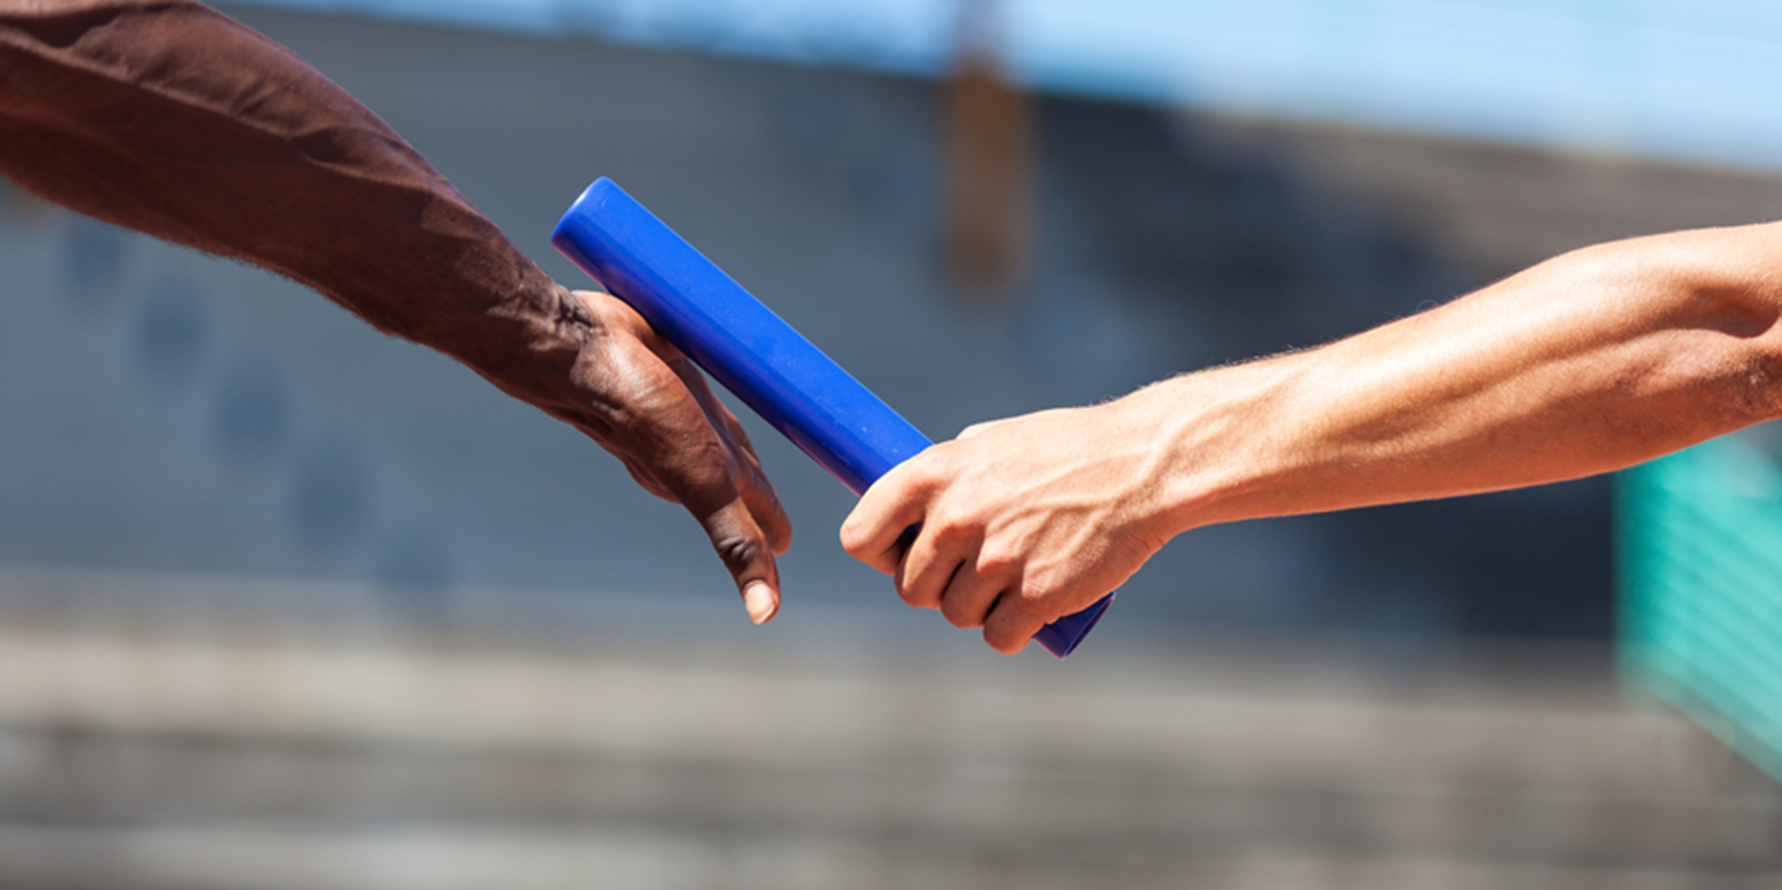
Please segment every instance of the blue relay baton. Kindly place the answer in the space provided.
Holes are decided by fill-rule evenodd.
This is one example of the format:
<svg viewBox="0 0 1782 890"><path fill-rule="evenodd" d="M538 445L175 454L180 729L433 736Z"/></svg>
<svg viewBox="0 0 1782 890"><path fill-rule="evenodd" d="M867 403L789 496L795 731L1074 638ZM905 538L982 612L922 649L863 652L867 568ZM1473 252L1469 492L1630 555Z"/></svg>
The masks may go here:
<svg viewBox="0 0 1782 890"><path fill-rule="evenodd" d="M559 221L550 239L560 252L631 306L661 334L857 495L895 466L933 444L929 439L614 183L603 176L587 188ZM1102 616L1114 595L1110 594L1088 608L1044 626L1033 638L1059 659L1070 654Z"/></svg>

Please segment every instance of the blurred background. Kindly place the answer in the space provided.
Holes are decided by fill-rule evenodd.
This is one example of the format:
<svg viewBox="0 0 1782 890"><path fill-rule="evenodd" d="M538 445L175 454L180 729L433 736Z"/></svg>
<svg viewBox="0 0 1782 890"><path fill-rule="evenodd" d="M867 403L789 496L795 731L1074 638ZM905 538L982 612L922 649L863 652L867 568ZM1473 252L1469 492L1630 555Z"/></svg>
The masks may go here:
<svg viewBox="0 0 1782 890"><path fill-rule="evenodd" d="M302 287L60 211L0 182L0 270L12 321L0 329L0 887L304 888L659 887L1757 888L1782 884L1782 788L1736 752L1743 728L1701 710L1690 721L1618 672L1613 483L1607 478L1461 500L1206 528L1177 539L1131 581L1094 635L1070 661L994 655L972 634L899 606L887 580L848 559L834 539L852 496L768 428L744 418L796 524L780 617L756 629L694 522L639 490L604 451L438 355L382 336ZM549 228L589 180L610 175L934 438L990 417L1111 398L1171 373L1327 341L1434 305L1568 249L1631 234L1772 220L1782 213L1781 11L1754 0L1252 0L430 0L266 0L222 8L294 50L382 115L541 264L567 284L587 279L548 247Z"/></svg>

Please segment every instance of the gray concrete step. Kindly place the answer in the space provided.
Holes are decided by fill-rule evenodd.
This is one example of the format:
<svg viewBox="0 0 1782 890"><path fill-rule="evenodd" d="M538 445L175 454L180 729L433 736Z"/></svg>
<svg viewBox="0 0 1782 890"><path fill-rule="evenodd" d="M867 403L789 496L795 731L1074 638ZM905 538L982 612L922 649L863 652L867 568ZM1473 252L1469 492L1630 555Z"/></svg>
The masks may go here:
<svg viewBox="0 0 1782 890"><path fill-rule="evenodd" d="M551 637L510 618L531 608L523 594L487 593L512 611L507 624L368 622L341 607L343 590L278 582L273 602L334 603L307 618L218 599L183 626L146 586L131 608L55 609L71 590L121 597L124 578L63 576L60 600L19 593L47 576L12 576L0 619L0 885L169 887L197 887L677 886L1754 887L1782 880L1782 792L1704 733L1671 714L1627 704L1601 651L1465 648L1394 664L1355 648L1292 640L1106 640L1108 655L1068 662L901 650L874 633L878 613L835 613L823 631L750 648L691 623L678 638L648 626L650 605L616 603L580 638L558 618ZM252 582L162 579L161 587L251 586Z"/></svg>

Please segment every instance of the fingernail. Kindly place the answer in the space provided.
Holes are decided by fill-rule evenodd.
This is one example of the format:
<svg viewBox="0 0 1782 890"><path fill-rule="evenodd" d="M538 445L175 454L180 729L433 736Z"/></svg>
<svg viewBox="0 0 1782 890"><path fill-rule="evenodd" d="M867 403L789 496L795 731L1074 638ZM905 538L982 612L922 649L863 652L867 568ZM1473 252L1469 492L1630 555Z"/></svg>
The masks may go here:
<svg viewBox="0 0 1782 890"><path fill-rule="evenodd" d="M763 580L749 583L743 594L744 605L753 623L760 625L772 618L777 609L776 599L771 588Z"/></svg>

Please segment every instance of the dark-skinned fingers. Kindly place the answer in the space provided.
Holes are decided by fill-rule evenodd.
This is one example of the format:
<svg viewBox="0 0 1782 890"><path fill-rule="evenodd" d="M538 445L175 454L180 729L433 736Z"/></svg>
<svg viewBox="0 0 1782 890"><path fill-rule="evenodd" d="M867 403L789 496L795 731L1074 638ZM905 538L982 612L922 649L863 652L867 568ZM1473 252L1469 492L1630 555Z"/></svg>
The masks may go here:
<svg viewBox="0 0 1782 890"><path fill-rule="evenodd" d="M608 382L616 388L608 396L624 408L627 423L614 425L612 450L624 459L636 479L652 478L699 521L736 583L752 619L758 624L772 617L779 603L779 583L773 548L734 481L739 466L729 445L698 396L703 380L696 389L651 349L623 348L622 338L614 340L608 356Z"/></svg>
<svg viewBox="0 0 1782 890"><path fill-rule="evenodd" d="M605 342L600 390L589 394L595 405L583 410L603 419L609 433L601 443L632 467L634 475L649 476L696 515L713 513L736 498L730 450L710 418L695 389L661 357L636 339L618 334ZM639 334L656 338L646 326Z"/></svg>
<svg viewBox="0 0 1782 890"><path fill-rule="evenodd" d="M739 424L708 392L701 400L704 405L714 433L723 445L727 471L733 485L744 499L768 540L773 552L783 555L789 548L792 536L792 526L788 515L776 491L768 479Z"/></svg>
<svg viewBox="0 0 1782 890"><path fill-rule="evenodd" d="M987 644L1000 653L1011 655L1022 651L1030 643L1032 638L1046 623L1027 608L1021 600L1012 596L1004 596L996 603L983 623L983 636Z"/></svg>
<svg viewBox="0 0 1782 890"><path fill-rule="evenodd" d="M635 481L649 492L682 505L699 521L734 581L752 621L760 624L774 616L779 606L779 582L774 545L789 538L789 524L770 489L750 479L759 469L744 469L751 460L741 460L725 429L734 423L681 353L659 337L629 307L602 295L577 292L607 334L588 339L575 381L577 389L550 412L569 420L622 460ZM772 532L772 542L756 518L759 514Z"/></svg>
<svg viewBox="0 0 1782 890"><path fill-rule="evenodd" d="M784 554L790 547L793 531L791 521L774 487L768 478L740 423L720 405L719 432L729 450L733 483L744 498L776 554Z"/></svg>
<svg viewBox="0 0 1782 890"><path fill-rule="evenodd" d="M620 457L638 485L662 498L682 505L698 520L736 584L752 621L758 624L771 619L779 608L779 580L774 555L776 551L756 519L750 504L731 481L715 431L701 423L691 442L675 443L674 438L654 446L608 447ZM659 458L651 464L637 458L640 453Z"/></svg>
<svg viewBox="0 0 1782 890"><path fill-rule="evenodd" d="M712 544L735 581L752 620L760 624L773 616L779 604L779 583L772 545L755 519L749 503L733 482L732 467L725 444L698 409L685 412L663 412L664 425L639 424L647 449L643 452L657 458L651 470L705 529Z"/></svg>
<svg viewBox="0 0 1782 890"><path fill-rule="evenodd" d="M695 364L678 354L667 363L701 407L714 431L724 443L732 481L747 503L757 522L761 526L774 553L783 555L789 548L792 536L791 522L774 488L766 475L742 425L715 394Z"/></svg>
<svg viewBox="0 0 1782 890"><path fill-rule="evenodd" d="M789 549L793 534L792 524L780 498L761 465L759 458L742 426L733 415L726 414L729 431L729 439L739 459L742 471L737 474L736 483L762 527L776 554L783 554Z"/></svg>
<svg viewBox="0 0 1782 890"><path fill-rule="evenodd" d="M777 566L764 534L755 521L746 503L739 497L718 511L699 518L714 548L732 575L747 612L754 623L763 624L777 614L780 602Z"/></svg>
<svg viewBox="0 0 1782 890"><path fill-rule="evenodd" d="M572 293L595 321L596 335L584 340L573 394L559 402L552 414L586 415L573 423L622 460L634 479L647 490L682 504L700 523L733 578L752 619L758 624L771 618L779 606L779 582L773 547L751 508L750 499L736 481L747 475L726 430L734 421L683 354L660 336L629 306L605 294L579 290ZM775 534L783 539L789 535L789 524L757 492L751 497L769 523L787 526Z"/></svg>
<svg viewBox="0 0 1782 890"><path fill-rule="evenodd" d="M727 473L696 474L704 478L689 479L671 474L664 481L671 486L680 501L704 528L715 550L732 576L751 619L758 624L771 619L778 609L780 588L773 548L754 516L748 503L731 483ZM715 510L704 506L721 499L723 504Z"/></svg>
<svg viewBox="0 0 1782 890"><path fill-rule="evenodd" d="M757 522L761 527L772 552L783 556L789 549L793 535L791 521L776 493L764 474L757 469L741 473L734 483Z"/></svg>

